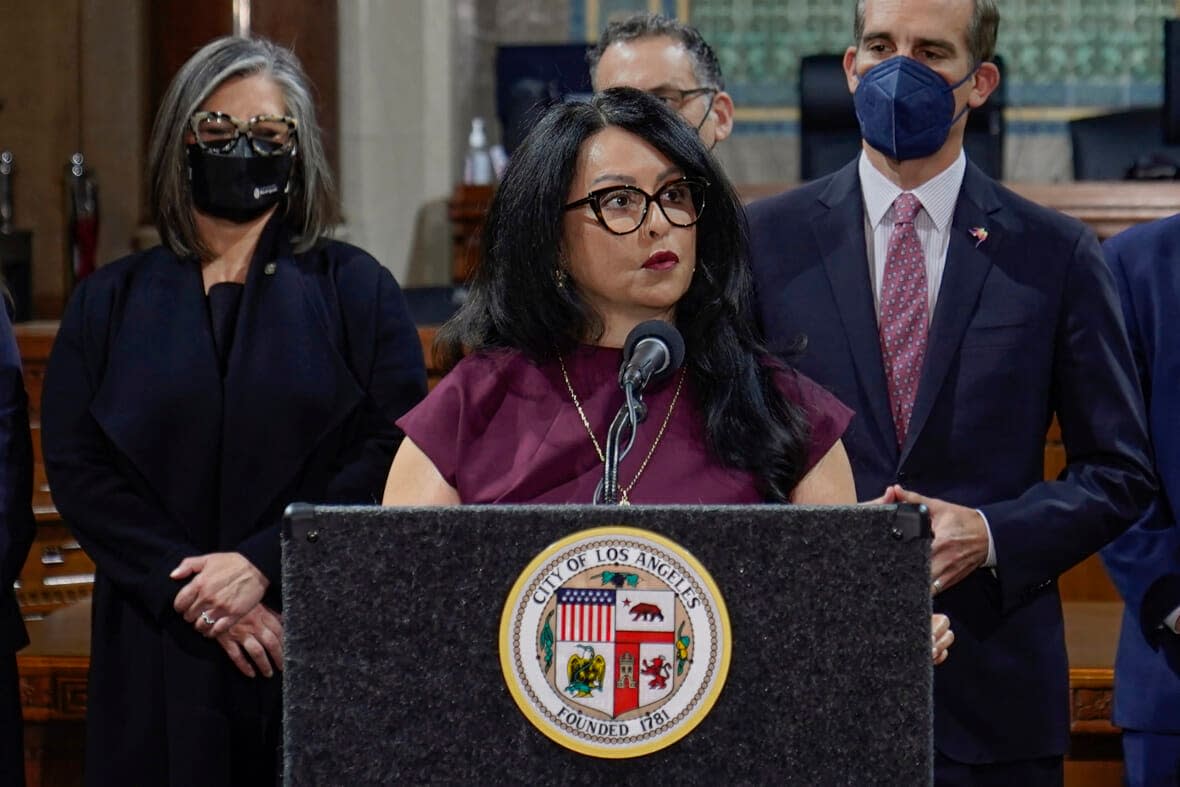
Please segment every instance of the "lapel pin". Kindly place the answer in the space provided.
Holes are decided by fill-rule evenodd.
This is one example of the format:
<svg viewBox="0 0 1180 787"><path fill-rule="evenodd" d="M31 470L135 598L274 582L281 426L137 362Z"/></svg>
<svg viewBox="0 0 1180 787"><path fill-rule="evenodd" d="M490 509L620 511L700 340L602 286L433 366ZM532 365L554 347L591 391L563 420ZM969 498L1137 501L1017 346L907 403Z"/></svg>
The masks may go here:
<svg viewBox="0 0 1180 787"><path fill-rule="evenodd" d="M277 268L277 264L274 262L270 262L265 265L264 270L264 275L272 275L276 272Z"/></svg>
<svg viewBox="0 0 1180 787"><path fill-rule="evenodd" d="M969 230L970 236L976 240L975 247L978 248L983 242L987 240L989 234L987 229L983 227L974 227Z"/></svg>

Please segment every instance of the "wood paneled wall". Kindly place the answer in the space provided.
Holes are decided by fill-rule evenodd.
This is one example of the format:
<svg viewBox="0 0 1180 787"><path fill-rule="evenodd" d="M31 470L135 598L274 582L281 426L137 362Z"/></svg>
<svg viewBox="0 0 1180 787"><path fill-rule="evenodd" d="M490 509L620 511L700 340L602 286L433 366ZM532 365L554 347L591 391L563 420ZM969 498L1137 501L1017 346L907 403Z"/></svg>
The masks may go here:
<svg viewBox="0 0 1180 787"><path fill-rule="evenodd" d="M339 29L336 0L251 0L251 23L253 32L271 39L291 49L299 58L312 83L315 92L317 119L323 133L326 154L334 172L339 178L339 66L338 45Z"/></svg>
<svg viewBox="0 0 1180 787"><path fill-rule="evenodd" d="M2 17L3 41L0 51L0 149L11 150L15 157L14 190L15 226L33 231L33 300L36 310L43 304L51 308L61 299L65 228L63 180L64 165L81 144L81 103L80 0L58 0L52 4L35 0L4 0Z"/></svg>

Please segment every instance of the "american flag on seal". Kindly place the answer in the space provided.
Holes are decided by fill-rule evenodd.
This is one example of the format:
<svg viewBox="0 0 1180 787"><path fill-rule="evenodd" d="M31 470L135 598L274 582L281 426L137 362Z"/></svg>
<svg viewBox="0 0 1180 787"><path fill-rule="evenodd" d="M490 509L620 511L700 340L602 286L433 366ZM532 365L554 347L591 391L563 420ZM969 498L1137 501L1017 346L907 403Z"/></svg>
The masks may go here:
<svg viewBox="0 0 1180 787"><path fill-rule="evenodd" d="M562 588L557 591L558 624L558 640L582 642L613 642L615 638L614 614L616 599L616 591L611 589L592 589Z"/></svg>

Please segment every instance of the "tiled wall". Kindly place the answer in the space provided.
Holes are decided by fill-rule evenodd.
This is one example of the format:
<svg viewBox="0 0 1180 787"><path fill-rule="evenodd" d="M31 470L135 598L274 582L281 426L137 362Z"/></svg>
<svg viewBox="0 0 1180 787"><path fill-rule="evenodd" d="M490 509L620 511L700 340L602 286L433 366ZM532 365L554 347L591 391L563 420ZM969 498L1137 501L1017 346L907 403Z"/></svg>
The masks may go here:
<svg viewBox="0 0 1180 787"><path fill-rule="evenodd" d="M1177 0L1000 0L1001 24L997 49L1006 61L1005 79L1009 105L1006 171L1027 180L1063 180L1069 178L1069 147L1065 124L1069 118L1134 105L1159 104L1162 93L1162 19L1177 15ZM593 40L612 15L648 9L676 16L697 26L717 51L739 111L735 136L719 152L737 182L793 180L797 175L797 87L799 58L806 54L843 51L851 39L853 0L570 0L569 33L571 40Z"/></svg>

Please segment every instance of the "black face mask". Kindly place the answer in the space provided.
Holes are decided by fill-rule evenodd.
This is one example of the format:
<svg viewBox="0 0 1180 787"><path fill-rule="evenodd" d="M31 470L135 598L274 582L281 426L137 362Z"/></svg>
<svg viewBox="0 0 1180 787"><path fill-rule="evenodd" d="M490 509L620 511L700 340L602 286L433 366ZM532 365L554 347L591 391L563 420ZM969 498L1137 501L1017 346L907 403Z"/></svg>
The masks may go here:
<svg viewBox="0 0 1180 787"><path fill-rule="evenodd" d="M218 154L205 150L195 143L187 146L191 189L195 205L202 213L240 223L247 222L259 216L282 199L287 191L294 158L294 150L287 154L272 156L260 156L254 151L246 137L242 136L229 154Z"/></svg>

